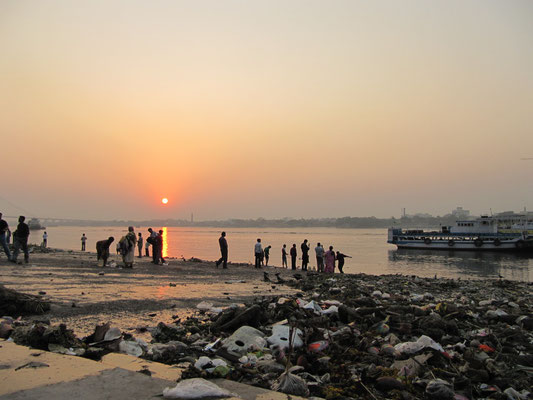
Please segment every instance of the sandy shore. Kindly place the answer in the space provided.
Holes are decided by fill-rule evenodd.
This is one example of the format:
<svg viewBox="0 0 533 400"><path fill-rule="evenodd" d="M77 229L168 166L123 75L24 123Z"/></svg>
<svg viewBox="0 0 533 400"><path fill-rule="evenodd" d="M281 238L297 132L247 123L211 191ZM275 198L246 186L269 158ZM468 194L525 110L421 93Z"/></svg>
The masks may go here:
<svg viewBox="0 0 533 400"><path fill-rule="evenodd" d="M155 326L159 321L170 322L176 315L182 318L190 315L198 303L204 300L223 307L233 303L241 304L256 297L280 295L287 293L294 293L295 289L263 281L263 272L267 271L275 281L274 273L280 272L282 277L287 278L293 276L290 270L269 267L259 270L248 264L230 264L227 270L216 268L214 262L196 262L177 259L168 259L168 265L156 266L150 262L151 258L136 258L134 269L122 269L121 257L113 254L108 262L116 267L101 267L101 262L97 263L95 253L70 251L53 251L49 253L31 253L30 262L22 265L10 263L4 258L0 259L0 283L9 288L31 294L41 294L52 303L51 311L39 318L48 319L53 323L64 323L79 336L90 334L98 323L109 322L113 325L132 333L142 327Z"/></svg>

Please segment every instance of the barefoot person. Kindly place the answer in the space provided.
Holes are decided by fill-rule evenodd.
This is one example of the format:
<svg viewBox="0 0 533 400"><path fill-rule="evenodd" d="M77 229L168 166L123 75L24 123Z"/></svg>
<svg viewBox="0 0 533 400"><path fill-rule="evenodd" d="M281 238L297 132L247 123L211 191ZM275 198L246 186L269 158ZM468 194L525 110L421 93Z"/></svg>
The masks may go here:
<svg viewBox="0 0 533 400"><path fill-rule="evenodd" d="M221 258L220 259L216 261L216 265L217 269L218 267L222 262L223 268L223 269L227 269L228 250L228 246L227 241L225 237L226 236L226 232L222 232L220 237L219 240L219 245L221 254Z"/></svg>
<svg viewBox="0 0 533 400"><path fill-rule="evenodd" d="M114 237L109 237L107 240L97 241L96 245L97 255L97 261L101 259L103 260L103 267L105 267L110 254L109 248L112 243L113 243L114 239Z"/></svg>

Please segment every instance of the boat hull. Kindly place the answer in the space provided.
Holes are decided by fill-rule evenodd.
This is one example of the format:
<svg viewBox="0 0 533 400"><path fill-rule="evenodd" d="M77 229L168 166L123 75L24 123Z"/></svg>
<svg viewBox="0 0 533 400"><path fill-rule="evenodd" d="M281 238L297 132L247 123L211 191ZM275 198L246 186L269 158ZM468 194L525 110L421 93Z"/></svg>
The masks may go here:
<svg viewBox="0 0 533 400"><path fill-rule="evenodd" d="M520 234L498 233L469 233L455 234L449 231L443 232L433 231L429 232L425 232L421 230L404 230L391 227L388 232L388 243L393 244L402 249L446 250L451 251L459 250L472 251L514 252L533 251L533 236L529 235L524 232Z"/></svg>
<svg viewBox="0 0 533 400"><path fill-rule="evenodd" d="M480 246L476 246L473 242L465 243L456 242L452 245L448 244L448 241L437 242L439 241L433 241L429 244L424 243L424 241L407 241L403 242L390 243L402 249L412 249L435 250L460 251L487 251L510 252L533 251L533 244L528 246L531 243L527 243L522 247L517 247L516 243L501 243L499 246L492 243L484 243Z"/></svg>

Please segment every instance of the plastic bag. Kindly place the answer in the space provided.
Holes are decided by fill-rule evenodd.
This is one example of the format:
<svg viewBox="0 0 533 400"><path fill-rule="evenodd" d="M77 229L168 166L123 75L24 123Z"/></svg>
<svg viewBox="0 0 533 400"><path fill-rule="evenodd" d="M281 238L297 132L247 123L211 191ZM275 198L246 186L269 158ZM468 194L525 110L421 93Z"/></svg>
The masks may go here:
<svg viewBox="0 0 533 400"><path fill-rule="evenodd" d="M426 394L430 399L437 400L454 400L454 395L453 386L448 382L441 379L436 379L431 381L430 381L426 387Z"/></svg>
<svg viewBox="0 0 533 400"><path fill-rule="evenodd" d="M215 384L204 379L198 378L194 378L192 379L182 380L173 388L165 388L163 391L164 398L179 399L200 399L209 397L212 398L218 398L239 397L239 396L225 389L221 388Z"/></svg>
<svg viewBox="0 0 533 400"><path fill-rule="evenodd" d="M290 372L294 367L290 370L285 372L271 385L272 390L292 395L305 397L309 397L309 390L305 381L301 378L295 375Z"/></svg>

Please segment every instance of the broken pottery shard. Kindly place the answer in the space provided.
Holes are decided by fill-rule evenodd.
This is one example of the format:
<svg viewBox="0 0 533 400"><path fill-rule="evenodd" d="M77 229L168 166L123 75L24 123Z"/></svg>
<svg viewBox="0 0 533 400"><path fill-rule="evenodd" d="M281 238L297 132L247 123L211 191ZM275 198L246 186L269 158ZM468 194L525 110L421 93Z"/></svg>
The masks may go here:
<svg viewBox="0 0 533 400"><path fill-rule="evenodd" d="M104 336L104 341L110 341L118 339L122 337L122 334L119 328L114 327L107 330L107 331Z"/></svg>
<svg viewBox="0 0 533 400"><path fill-rule="evenodd" d="M136 357L140 357L143 353L144 352L143 347L139 342L135 341L130 341L122 340L119 344L119 351L122 353L134 356Z"/></svg>

